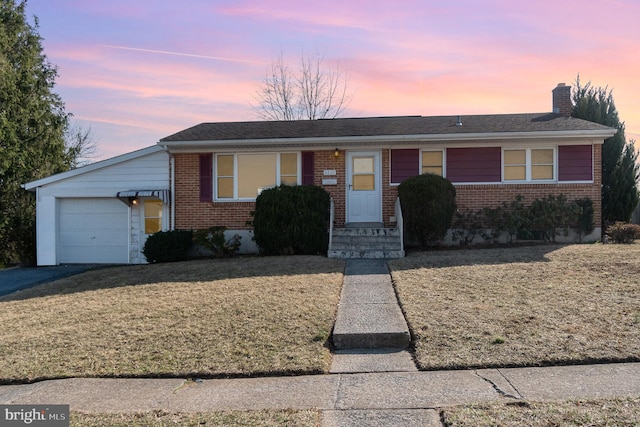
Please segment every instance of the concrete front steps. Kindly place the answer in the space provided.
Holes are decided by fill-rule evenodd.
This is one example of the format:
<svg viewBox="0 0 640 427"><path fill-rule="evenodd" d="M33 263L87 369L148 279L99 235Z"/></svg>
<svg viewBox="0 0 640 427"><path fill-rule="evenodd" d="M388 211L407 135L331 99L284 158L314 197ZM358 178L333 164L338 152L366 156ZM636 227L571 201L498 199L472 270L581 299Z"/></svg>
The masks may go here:
<svg viewBox="0 0 640 427"><path fill-rule="evenodd" d="M386 228L381 224L376 223L372 224L364 223L366 224L348 224L343 228L334 228L328 254L328 258L349 259L384 259L403 258L405 254L403 249L399 232L397 228Z"/></svg>

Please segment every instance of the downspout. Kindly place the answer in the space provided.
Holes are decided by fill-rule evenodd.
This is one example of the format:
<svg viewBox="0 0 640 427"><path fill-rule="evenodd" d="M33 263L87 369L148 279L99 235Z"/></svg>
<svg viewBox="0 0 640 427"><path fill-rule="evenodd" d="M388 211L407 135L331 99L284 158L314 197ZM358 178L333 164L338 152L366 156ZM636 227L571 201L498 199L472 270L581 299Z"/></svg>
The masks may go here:
<svg viewBox="0 0 640 427"><path fill-rule="evenodd" d="M127 253L128 251L127 258L127 264L132 264L132 232L133 234L132 219L133 215L132 210L133 209L131 204L128 204L128 244Z"/></svg>
<svg viewBox="0 0 640 427"><path fill-rule="evenodd" d="M40 265L38 261L39 257L39 249L41 248L40 235L41 222L38 218L38 214L40 211L38 208L38 202L40 199L40 187L35 187L36 212L36 219L35 223L36 235L36 265ZM57 260L57 243L54 239L54 248L56 255L56 262ZM21 185L22 188L25 189L25 185ZM53 215L56 215L55 210ZM56 233L56 239L57 237L57 231Z"/></svg>
<svg viewBox="0 0 640 427"><path fill-rule="evenodd" d="M170 193L170 198L171 206L170 208L171 212L170 217L171 215L171 221L170 230L175 230L175 160L173 155L169 153L170 157L170 178L171 182L170 185L171 188Z"/></svg>
<svg viewBox="0 0 640 427"><path fill-rule="evenodd" d="M334 202L333 198L330 198L330 210L329 231L329 239L328 250L331 251L332 249L332 241L334 226L334 219L335 213Z"/></svg>
<svg viewBox="0 0 640 427"><path fill-rule="evenodd" d="M401 206L400 199L401 198L397 197L395 203L396 225L398 229L400 240L400 247L401 251L404 251L404 223L402 211Z"/></svg>

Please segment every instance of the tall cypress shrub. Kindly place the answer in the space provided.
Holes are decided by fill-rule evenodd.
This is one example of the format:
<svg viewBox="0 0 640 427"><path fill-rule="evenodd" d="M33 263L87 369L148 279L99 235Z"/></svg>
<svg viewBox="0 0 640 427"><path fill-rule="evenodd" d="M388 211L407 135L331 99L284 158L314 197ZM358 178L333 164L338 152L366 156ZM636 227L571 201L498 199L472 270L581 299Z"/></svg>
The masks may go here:
<svg viewBox="0 0 640 427"><path fill-rule="evenodd" d="M65 150L64 133L69 121L61 97L54 91L57 69L44 54L37 19L30 23L26 15L26 1L0 0L0 243L0 266L19 263L26 264L35 264L35 195L22 189L20 185L69 169Z"/></svg>
<svg viewBox="0 0 640 427"><path fill-rule="evenodd" d="M638 155L632 141L627 141L625 134L625 124L620 120L613 97L612 91L605 87L595 87L589 82L582 86L578 75L572 99L573 104L572 117L583 119L615 128L619 131L612 137L605 140L602 149L602 211L603 229L609 224L618 221L629 221L640 199L638 188L640 177L640 169L637 163Z"/></svg>

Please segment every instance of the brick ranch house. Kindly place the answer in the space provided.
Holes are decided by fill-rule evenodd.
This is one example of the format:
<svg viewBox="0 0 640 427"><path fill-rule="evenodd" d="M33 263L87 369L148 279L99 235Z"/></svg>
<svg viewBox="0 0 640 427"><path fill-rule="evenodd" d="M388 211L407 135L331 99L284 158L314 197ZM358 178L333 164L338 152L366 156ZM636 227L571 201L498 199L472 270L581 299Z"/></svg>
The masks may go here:
<svg viewBox="0 0 640 427"><path fill-rule="evenodd" d="M321 186L330 193L335 205L335 227L340 228L350 223L382 223L387 227L394 227L396 220L395 205L398 184L408 177L427 172L440 174L450 180L456 188L458 208L462 210L494 207L521 194L528 201L550 195L564 194L570 200L588 197L594 201L595 224L601 224L601 150L603 141L615 133L615 129L571 117L570 86L559 84L553 91L553 112L521 114L422 117L418 116L333 119L312 121L203 123L162 139L159 143L170 154L175 173L174 188L175 225L178 229L201 228L218 225L237 231L247 231L254 200L261 189L279 184L311 184ZM600 238L601 231L598 227L591 237Z"/></svg>
<svg viewBox="0 0 640 427"><path fill-rule="evenodd" d="M338 230L355 223L379 223L393 229L398 219L395 205L398 184L409 177L428 172L443 175L455 185L459 210L494 207L521 194L527 202L550 195L564 194L571 200L589 197L593 200L596 226L601 223L601 153L604 140L614 135L615 129L571 117L571 87L560 83L552 92L552 112L496 115L371 117L318 120L203 123L161 139L156 146L103 162L26 184L24 188L37 192L38 264L49 265L64 262L113 262L114 258L106 255L119 251L115 261L129 263L145 262L140 252L146 236L155 231L173 229L200 229L219 225L243 236L241 252L256 251L247 222L260 190L279 184L320 186L330 193L334 207L333 227ZM84 235L76 228L83 223L78 210L91 217L91 224L109 224L118 217L120 238L102 251L103 256L86 257L89 247L77 243L84 239L100 247L93 225L88 226ZM102 219L96 219L107 206L113 214ZM601 238L601 229L597 228L589 238Z"/></svg>

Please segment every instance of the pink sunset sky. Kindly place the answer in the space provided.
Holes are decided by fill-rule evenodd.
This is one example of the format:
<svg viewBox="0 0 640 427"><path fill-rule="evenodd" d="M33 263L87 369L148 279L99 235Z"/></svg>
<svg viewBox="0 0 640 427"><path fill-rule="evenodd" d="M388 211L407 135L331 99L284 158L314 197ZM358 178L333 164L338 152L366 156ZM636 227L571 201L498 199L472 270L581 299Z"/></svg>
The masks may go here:
<svg viewBox="0 0 640 427"><path fill-rule="evenodd" d="M56 91L65 101L67 110L84 126L92 128L100 160L156 144L159 139L201 122L258 120L251 103L269 64L281 52L294 66L302 54L323 54L327 63L339 62L347 71L353 99L345 116L454 115L551 111L551 91L560 81L572 85L579 73L582 82L611 87L621 119L626 122L627 138L640 140L640 24L640 4L635 0L543 0L523 2L508 0L459 0L454 2L419 0L376 1L236 0L109 0L29 0L27 14L38 16L45 54L59 69Z"/></svg>

